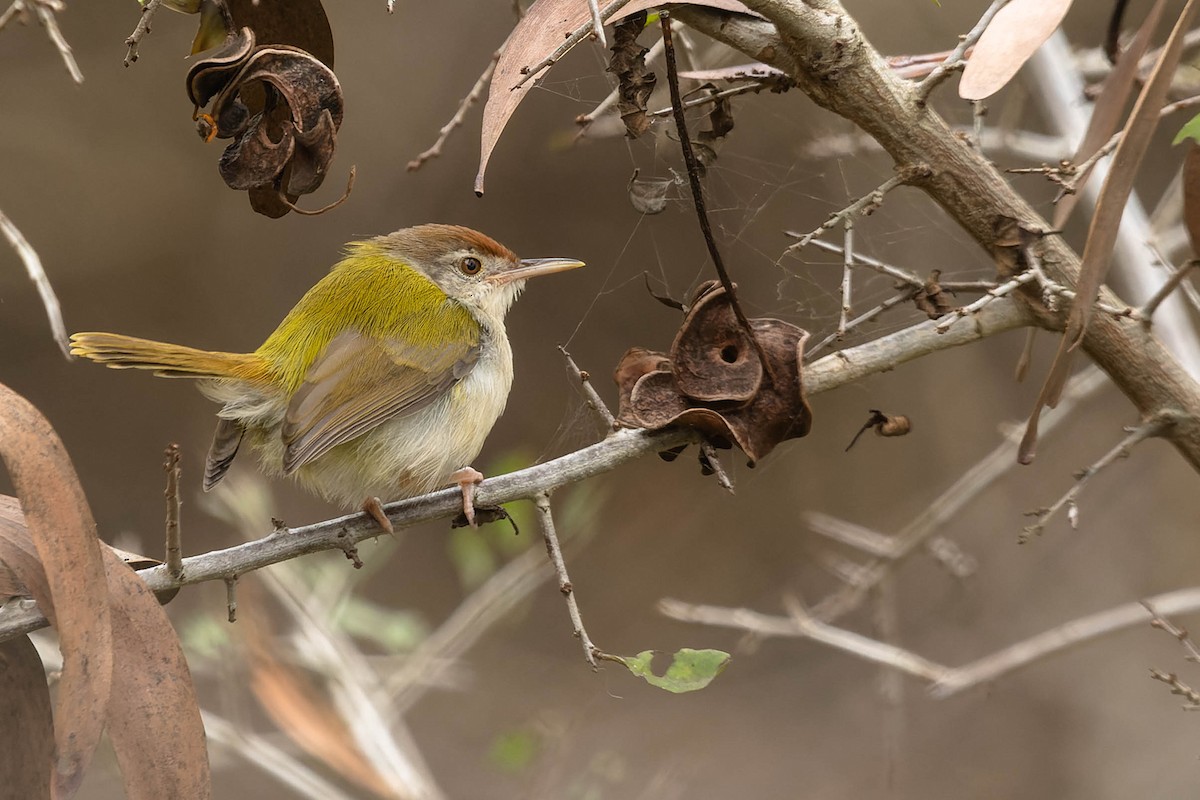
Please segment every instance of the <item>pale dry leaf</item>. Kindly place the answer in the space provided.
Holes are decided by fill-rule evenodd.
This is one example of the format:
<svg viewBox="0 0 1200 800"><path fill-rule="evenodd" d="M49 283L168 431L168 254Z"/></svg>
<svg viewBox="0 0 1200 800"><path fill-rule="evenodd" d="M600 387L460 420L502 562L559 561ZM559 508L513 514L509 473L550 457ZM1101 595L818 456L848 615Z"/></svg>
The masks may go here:
<svg viewBox="0 0 1200 800"><path fill-rule="evenodd" d="M682 5L691 6L701 6L718 10L733 12L759 17L759 15L737 0L694 0L690 2L680 3L663 2L663 0L633 0L612 15L606 22L610 23L619 21L635 13Z"/></svg>
<svg viewBox="0 0 1200 800"><path fill-rule="evenodd" d="M106 575L111 599L115 661L109 712L108 730L129 800L156 800L167 798L206 800L212 796L210 770L203 724L191 674L177 634L158 599L115 551L104 549Z"/></svg>
<svg viewBox="0 0 1200 800"><path fill-rule="evenodd" d="M64 446L46 419L24 398L0 384L0 457L5 463L24 514L24 521L36 552L32 556L44 571L48 595L41 597L29 577L4 558L31 591L58 632L64 661L55 710L57 754L53 777L55 798L69 798L77 790L102 734L111 686L113 661L112 628L103 560L91 511Z"/></svg>
<svg viewBox="0 0 1200 800"><path fill-rule="evenodd" d="M583 25L590 17L589 4L581 0L537 0L527 11L510 35L493 73L487 101L484 107L481 137L480 162L474 186L476 194L483 195L486 169L499 138L515 110L533 86L537 76L516 87L526 77L521 70L537 65L553 53L571 33ZM671 4L633 0L605 22L615 22L635 12ZM699 5L724 10L752 13L736 0L701 0L685 5Z"/></svg>
<svg viewBox="0 0 1200 800"><path fill-rule="evenodd" d="M1113 70L1104 81L1101 90L1094 103L1087 130L1071 162L1077 165L1085 161L1110 139L1119 126L1129 98L1137 84L1139 62L1147 50L1162 17L1167 0L1157 0L1134 38L1121 55ZM1076 177L1074 192L1065 195L1057 204L1051 226L1058 230L1064 226L1079 200L1084 185L1090 177L1090 173Z"/></svg>
<svg viewBox="0 0 1200 800"><path fill-rule="evenodd" d="M1200 146L1193 140L1189 144L1182 171L1182 177L1184 193L1183 209L1183 218L1194 255L1200 252Z"/></svg>
<svg viewBox="0 0 1200 800"><path fill-rule="evenodd" d="M1058 27L1071 5L1071 0L1010 0L994 17L976 44L959 83L959 96L968 100L980 100L992 95L1008 83L1021 67Z"/></svg>
<svg viewBox="0 0 1200 800"><path fill-rule="evenodd" d="M51 703L44 668L36 649L27 636L20 636L0 644L0 772L4 778L3 796L31 800L50 799L50 766L53 762L54 736Z"/></svg>
<svg viewBox="0 0 1200 800"><path fill-rule="evenodd" d="M1153 70L1137 99L1124 128L1121 140L1113 157L1113 164L1101 190L1092 219L1076 285L1076 295L1059 348L1026 426L1026 431L1018 450L1018 463L1027 464L1033 460L1036 449L1038 419L1043 408L1056 405L1069 376L1071 354L1083 337L1101 286L1107 274L1121 219L1141 163L1159 121L1159 112L1165 101L1183 46L1185 35L1200 5L1200 0L1189 0L1180 14Z"/></svg>

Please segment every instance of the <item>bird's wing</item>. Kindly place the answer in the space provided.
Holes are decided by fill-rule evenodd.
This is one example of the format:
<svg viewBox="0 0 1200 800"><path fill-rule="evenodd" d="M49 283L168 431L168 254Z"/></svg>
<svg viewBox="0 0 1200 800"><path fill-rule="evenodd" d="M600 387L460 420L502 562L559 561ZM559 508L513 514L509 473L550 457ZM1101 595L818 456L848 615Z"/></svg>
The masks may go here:
<svg viewBox="0 0 1200 800"><path fill-rule="evenodd" d="M477 340L435 345L419 345L392 339L384 340L366 336L350 329L336 336L308 370L304 382L293 396L287 409L281 433L285 447L283 466L285 473L290 473L336 446L359 436L395 416L412 413L428 405L468 374L479 358L480 346Z"/></svg>

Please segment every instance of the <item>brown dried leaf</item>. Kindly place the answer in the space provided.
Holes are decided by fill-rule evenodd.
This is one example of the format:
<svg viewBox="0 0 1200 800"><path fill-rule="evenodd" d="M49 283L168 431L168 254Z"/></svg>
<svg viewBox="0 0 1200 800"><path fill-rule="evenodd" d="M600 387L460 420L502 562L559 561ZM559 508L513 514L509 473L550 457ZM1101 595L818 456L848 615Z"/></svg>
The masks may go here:
<svg viewBox="0 0 1200 800"><path fill-rule="evenodd" d="M700 6L720 10L744 14L761 18L761 16L737 0L689 0L689 2L663 2L663 0L633 0L624 6L608 19L605 23L613 23L619 21L639 12L678 6Z"/></svg>
<svg viewBox="0 0 1200 800"><path fill-rule="evenodd" d="M522 70L535 66L555 52L567 36L584 24L590 16L588 4L579 0L539 0L530 7L511 33L494 71L483 113L479 167L474 185L475 194L483 196L486 169L499 138L515 110L535 83L536 77L515 88L524 76ZM659 1L633 0L605 22L616 22L637 12L670 5ZM736 0L700 0L687 4L745 13L752 13Z"/></svg>
<svg viewBox="0 0 1200 800"><path fill-rule="evenodd" d="M962 76L959 86L959 97L970 100L981 100L993 94L1007 84L1020 68L1059 26L1071 5L1071 0L1011 0L994 17L976 44Z"/></svg>
<svg viewBox="0 0 1200 800"><path fill-rule="evenodd" d="M709 127L698 132L697 140L715 148L717 142L731 132L735 124L732 112L732 103L730 97L719 97L714 101L708 114ZM718 93L716 87L711 84L700 89L714 96Z"/></svg>
<svg viewBox="0 0 1200 800"><path fill-rule="evenodd" d="M132 800L160 800L164 798L210 799L211 783L205 735L192 678L178 636L155 596L115 551L104 550L106 577L111 595L115 657L111 699L108 710L108 731L122 774L126 796Z"/></svg>
<svg viewBox="0 0 1200 800"><path fill-rule="evenodd" d="M331 69L334 65L334 42L330 26L322 4L320 0L227 0L235 27L251 27L259 45L277 44L293 46L312 54Z"/></svg>
<svg viewBox="0 0 1200 800"><path fill-rule="evenodd" d="M939 283L941 271L936 269L931 271L927 280L920 290L912 297L916 307L931 319L936 319L954 310L955 306L949 299Z"/></svg>
<svg viewBox="0 0 1200 800"><path fill-rule="evenodd" d="M717 446L737 445L748 456L751 465L767 455L780 441L806 435L812 424L800 371L804 344L809 334L794 325L773 319L749 320L755 336L770 365L765 372L745 331L730 332L738 324L724 288L710 282L702 286L673 346L669 361L661 354L635 347L626 353L614 373L621 399L619 419L628 425L653 429L679 424L697 429Z"/></svg>
<svg viewBox="0 0 1200 800"><path fill-rule="evenodd" d="M1183 209L1183 219L1192 247L1193 253L1200 253L1200 145L1191 140L1183 166L1182 177L1184 193Z"/></svg>
<svg viewBox="0 0 1200 800"><path fill-rule="evenodd" d="M1138 97L1126 123L1121 140L1113 157L1113 165L1101 189L1089 230L1076 287L1076 295L1059 348L1029 419L1018 453L1018 463L1029 464L1035 457L1038 419L1043 408L1056 406L1069 375L1071 354L1084 336L1092 309L1107 274L1121 218L1140 165L1159 120L1159 111L1166 99L1187 31L1200 5L1200 0L1188 0L1177 21L1149 78Z"/></svg>
<svg viewBox="0 0 1200 800"><path fill-rule="evenodd" d="M56 708L57 758L53 776L55 798L69 798L78 788L100 738L112 682L113 653L112 628L103 561L90 509L65 448L48 422L28 401L0 384L0 457L4 460L21 505L35 552L7 546L1 556L30 590L59 634L64 663ZM44 585L10 557L40 565L46 575Z"/></svg>
<svg viewBox="0 0 1200 800"><path fill-rule="evenodd" d="M0 644L0 773L4 777L3 796L25 800L43 800L51 797L50 777L54 754L54 733L50 699L45 672L36 649L28 637L20 636Z"/></svg>
<svg viewBox="0 0 1200 800"><path fill-rule="evenodd" d="M1161 19L1167 0L1157 0L1136 35L1112 71L1106 78L1094 103L1087 130L1071 162L1077 165L1085 161L1109 140L1120 124L1125 107L1137 83L1139 62L1148 48ZM1065 195L1059 202L1055 210L1052 222L1053 228L1062 229L1078 202L1083 188L1090 176L1090 173L1076 177L1073 192Z"/></svg>
<svg viewBox="0 0 1200 800"><path fill-rule="evenodd" d="M617 110L625 126L628 138L637 138L651 126L651 120L647 114L647 103L656 85L657 77L645 64L645 56L649 50L636 42L645 25L646 11L631 16L616 25L613 30L612 54L607 70L617 76L618 82Z"/></svg>

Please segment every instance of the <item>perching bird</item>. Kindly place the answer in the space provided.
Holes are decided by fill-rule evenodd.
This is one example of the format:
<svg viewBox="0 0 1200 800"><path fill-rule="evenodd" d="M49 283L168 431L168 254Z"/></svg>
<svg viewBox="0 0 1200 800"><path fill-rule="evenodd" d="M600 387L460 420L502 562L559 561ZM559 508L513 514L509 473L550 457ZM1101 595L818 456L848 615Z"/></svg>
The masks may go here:
<svg viewBox="0 0 1200 800"><path fill-rule="evenodd" d="M72 335L72 352L111 367L154 370L155 375L198 379L202 393L223 405L206 464L203 487L210 491L226 474L244 438L259 452L262 470L271 476L294 476L302 485L331 502L350 507L359 504L390 531L378 499L408 498L454 483L462 487L465 517L474 525L473 487L483 476L469 466L506 404L514 376L504 317L529 278L580 267L581 261L566 258L522 259L486 235L461 226L427 224L349 245L346 257L309 291L254 353L212 352L109 333L89 332Z"/></svg>

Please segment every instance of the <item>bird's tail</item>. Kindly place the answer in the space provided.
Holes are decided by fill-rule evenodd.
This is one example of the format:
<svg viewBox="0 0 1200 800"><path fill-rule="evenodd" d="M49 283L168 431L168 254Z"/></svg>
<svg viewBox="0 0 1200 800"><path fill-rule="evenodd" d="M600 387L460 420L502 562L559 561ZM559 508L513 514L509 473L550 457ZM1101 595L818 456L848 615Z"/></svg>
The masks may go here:
<svg viewBox="0 0 1200 800"><path fill-rule="evenodd" d="M84 332L71 335L71 352L112 368L152 370L155 375L174 378L264 380L266 367L261 357L255 354L243 354L205 351L177 345L104 332Z"/></svg>

